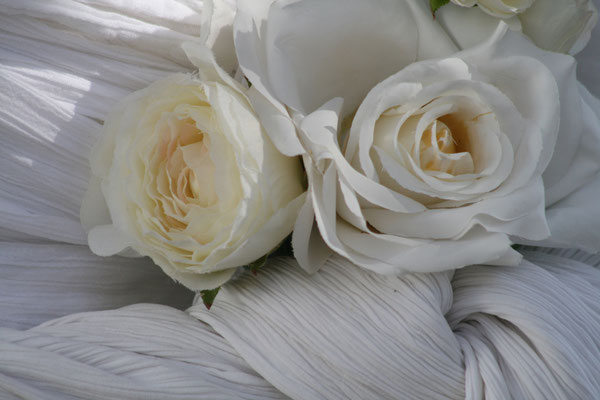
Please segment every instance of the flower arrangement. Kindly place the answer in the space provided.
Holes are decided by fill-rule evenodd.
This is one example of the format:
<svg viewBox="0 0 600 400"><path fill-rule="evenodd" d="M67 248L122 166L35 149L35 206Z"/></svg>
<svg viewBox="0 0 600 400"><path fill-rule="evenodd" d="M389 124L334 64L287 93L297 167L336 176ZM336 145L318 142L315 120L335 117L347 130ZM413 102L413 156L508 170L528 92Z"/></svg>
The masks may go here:
<svg viewBox="0 0 600 400"><path fill-rule="evenodd" d="M62 0L54 1L8 0L0 2L0 98L0 154L0 398L158 399L388 399L477 398L586 399L600 397L600 253L600 213L596 200L600 191L600 108L597 80L580 73L595 63L585 58L598 42L598 33L583 53L598 16L593 2L586 0L221 0L180 1Z"/></svg>
<svg viewBox="0 0 600 400"><path fill-rule="evenodd" d="M462 11L454 8L452 17L443 15L445 8L417 0L345 1L343 7L338 0L300 1L240 1L232 12L233 47L238 64L232 76L220 66L207 42L215 15L208 13L203 43L183 43L183 49L198 69L194 74L170 76L124 99L106 119L103 137L91 156L94 175L82 209L82 220L89 229L89 246L99 256L128 252L151 257L168 275L209 298L244 265L256 271L290 234L293 254L301 268L313 274L334 252L363 268L385 275L451 270L474 264L518 265L522 259L514 244L559 242L575 248L580 244L565 220L557 231L547 213L552 206L584 187L600 167L600 163L580 163L589 148L581 148L584 141L599 149L600 131L597 115L590 113L589 95L577 84L573 57L536 47L537 33L529 34L547 7L560 7L546 2L478 2L479 17L464 16L479 43L464 45L464 30L457 19ZM560 39L572 49L589 34L597 15L591 3L564 6L579 29ZM493 31L480 25L491 17L496 18ZM209 4L209 11L226 8L226 4ZM476 3L454 2L469 8ZM580 207L596 207L591 200ZM600 250L599 244L586 250Z"/></svg>

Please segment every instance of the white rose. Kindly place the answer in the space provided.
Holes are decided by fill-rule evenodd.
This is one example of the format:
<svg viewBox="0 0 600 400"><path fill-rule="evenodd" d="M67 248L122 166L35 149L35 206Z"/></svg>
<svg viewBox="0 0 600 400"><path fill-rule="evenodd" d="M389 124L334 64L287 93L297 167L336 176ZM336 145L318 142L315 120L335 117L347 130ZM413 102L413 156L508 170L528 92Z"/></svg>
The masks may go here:
<svg viewBox="0 0 600 400"><path fill-rule="evenodd" d="M480 43L489 38L497 24L496 18L503 18L514 30L523 32L538 46L546 50L564 53L575 54L583 49L590 39L592 29L596 24L598 17L596 8L591 0L541 0L517 2L505 2L498 0L491 2L498 7L491 7L486 3L482 2L453 0L453 3L466 7L470 7L477 3L480 7L465 8L455 6L451 4L440 8L436 13L436 19L461 48L467 48ZM498 11L506 4L505 12ZM510 11L512 7L516 7L514 13Z"/></svg>
<svg viewBox="0 0 600 400"><path fill-rule="evenodd" d="M383 79L416 60L453 54L458 49L439 24L435 23L427 6L422 0L375 0L368 2L361 0L302 0L296 1L266 0L240 0L234 24L234 38L241 69L252 84L249 96L267 131L276 146L286 154L301 154L305 151L296 136L293 120L314 111L331 98L341 96L345 98L345 113L354 111L371 87Z"/></svg>
<svg viewBox="0 0 600 400"><path fill-rule="evenodd" d="M530 8L519 16L524 34L531 38L535 44L544 49L564 53L575 54L583 49L590 39L592 30L597 23L598 15L592 0L536 0Z"/></svg>
<svg viewBox="0 0 600 400"><path fill-rule="evenodd" d="M482 10L488 14L500 18L509 18L526 10L534 3L534 0L457 0L450 0L455 4L462 7L472 7L476 5Z"/></svg>
<svg viewBox="0 0 600 400"><path fill-rule="evenodd" d="M359 0L329 0L263 1L241 0L234 25L234 37L240 67L252 84L249 97L274 144L285 154L302 154L309 177L309 195L294 228L293 243L295 256L302 267L310 271L320 268L333 250L350 255L354 246L370 254L350 257L361 265L380 265L371 269L385 271L445 269L481 260L508 258L506 262L516 262L518 255L510 249L509 234L538 239L548 236L547 221L553 236L542 243L568 245L596 252L600 246L600 215L589 195L578 194L592 179L599 166L600 155L596 115L579 93L572 58L542 51L517 34L488 43L478 54L496 57L526 56L529 76L521 72L517 62L493 73L495 89L513 105L511 109L522 123L543 133L525 135L528 140L539 139L538 143L520 147L540 156L532 163L521 169L522 153L515 153L508 177L496 172L497 189L491 177L479 185L480 193L456 190L456 211L449 210L443 214L467 214L483 206L485 229L477 216L466 222L461 220L463 231L450 236L448 217L445 231L428 234L412 232L414 236L386 235L379 237L371 224L363 231L365 218L360 216L362 210L377 207L411 215L427 210L429 201L386 186L364 172L356 161L351 165L342 135L345 127L373 84L402 69L408 61L448 56L464 45L432 18L425 1L379 0L369 3ZM485 25L476 17L469 19L465 29L476 33L504 23L473 8L477 13L485 15ZM578 204L566 225L554 212L544 215L544 202L553 208ZM519 216L506 207L496 213L488 210L497 201L517 202L523 214ZM511 153L503 139L493 153L506 163ZM341 243L338 233L346 228L357 242ZM559 123L558 154L550 161L557 129ZM469 195L483 205L467 207ZM427 196L435 198L434 190L443 190L434 184ZM557 87L560 99L560 108L556 96L549 87ZM521 202L515 200L521 193L527 201ZM476 82L479 75L468 70ZM476 169L477 157L470 156ZM544 186L539 178L544 169ZM464 167L468 161L466 155L461 162ZM554 117L552 124L543 118ZM523 137L523 125L517 129ZM483 193L485 183L490 194ZM530 68L538 65L542 72ZM437 214L432 210L426 218ZM531 91L516 91L521 87Z"/></svg>
<svg viewBox="0 0 600 400"><path fill-rule="evenodd" d="M118 104L114 112L106 118L103 136L91 155L93 177L82 210L82 223L89 228L89 246L96 254L104 256L118 253L129 247L141 255L149 256L169 275L194 290L212 289L227 281L238 267L254 261L269 252L290 234L300 206L304 202L300 161L280 154L264 133L241 87L216 66L209 49L188 44L186 50L190 58L200 69L200 78L185 74L173 75L129 96Z"/></svg>
<svg viewBox="0 0 600 400"><path fill-rule="evenodd" d="M341 96L345 99L343 117L354 112L366 94L375 84L409 64L420 59L444 56L456 52L458 48L440 25L434 21L426 2L419 0L300 0L291 2L279 0L239 0L234 26L234 38L238 60L243 73L252 84L248 95L270 138L280 151L288 155L306 154L303 135L297 128L298 122L332 98ZM320 237L317 229L312 225L314 218L311 199L308 198L294 229L294 255L301 265L317 269L331 253Z"/></svg>
<svg viewBox="0 0 600 400"><path fill-rule="evenodd" d="M599 170L600 139L598 115L585 114L574 75L574 61L571 57L539 50L518 34L506 31L505 25L490 41L479 47L448 58L414 63L377 85L368 95L357 111L348 135L337 133L340 100L333 100L299 123L309 145L311 157L305 157L318 229L329 247L360 266L380 273L393 274L407 271L428 272L455 268L478 263L499 263L516 266L521 256L511 248L511 238L518 242L543 240L550 235L544 206L555 202L576 188L584 187ZM587 136L588 155L575 157L581 135ZM588 217L597 223L599 214L592 201L587 203ZM595 234L585 242L595 251L600 250L600 237ZM556 232L561 235L574 230L563 225ZM584 232L589 233L587 227L577 226Z"/></svg>

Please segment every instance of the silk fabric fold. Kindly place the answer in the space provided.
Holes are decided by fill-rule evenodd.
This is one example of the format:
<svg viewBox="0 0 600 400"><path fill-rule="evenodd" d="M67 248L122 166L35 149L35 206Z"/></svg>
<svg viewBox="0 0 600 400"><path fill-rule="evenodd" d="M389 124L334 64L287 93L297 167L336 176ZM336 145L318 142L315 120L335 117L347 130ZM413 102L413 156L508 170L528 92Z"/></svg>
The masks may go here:
<svg viewBox="0 0 600 400"><path fill-rule="evenodd" d="M539 252L525 252L525 259L519 267L472 266L449 273L409 275L401 278L389 278L365 272L338 257L328 262L320 272L311 277L301 273L292 259L278 259L257 277L247 276L225 287L211 310L207 312L201 303L188 310L195 317L208 323L232 345L257 371L282 392L295 399L396 399L400 398L417 399L507 399L590 399L600 394L600 315L599 310L600 270L581 262ZM600 257L586 259L595 266L600 262Z"/></svg>
<svg viewBox="0 0 600 400"><path fill-rule="evenodd" d="M312 277L293 267L293 259L277 258L256 277L247 275L225 287L210 312L200 303L190 308L187 314L169 307L142 304L111 311L76 314L54 320L28 330L0 329L0 393L2 398L227 398L362 399L366 398L413 399L540 399L590 399L600 392L600 309L597 293L600 289L600 257L579 252L526 250L524 263L519 267L473 266L451 273L409 275L402 278L388 278L363 271L336 256Z"/></svg>

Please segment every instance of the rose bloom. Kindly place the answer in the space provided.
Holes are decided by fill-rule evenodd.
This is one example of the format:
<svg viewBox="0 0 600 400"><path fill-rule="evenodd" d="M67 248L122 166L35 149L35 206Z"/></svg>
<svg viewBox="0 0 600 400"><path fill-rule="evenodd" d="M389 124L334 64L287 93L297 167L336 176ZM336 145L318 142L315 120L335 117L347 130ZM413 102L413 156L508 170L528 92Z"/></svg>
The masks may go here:
<svg viewBox="0 0 600 400"><path fill-rule="evenodd" d="M381 0L367 3L356 0L301 0L264 2L242 1L233 27L239 64L253 86L249 96L273 142L286 154L302 154L309 181L309 195L294 228L293 251L301 267L311 272L319 269L333 250L366 269L386 274L448 270L476 263L518 264L521 255L510 247L515 242L577 247L592 251L600 250L600 236L597 231L600 215L588 193L597 194L600 147L597 101L575 82L575 61L569 56L542 51L520 34L508 31L504 23L484 45L457 54L457 41L432 17L424 2Z"/></svg>
<svg viewBox="0 0 600 400"><path fill-rule="evenodd" d="M575 54L583 49L590 39L592 30L596 24L598 17L596 8L592 0L521 0L515 1L493 0L452 0L452 4L440 8L436 14L436 18L447 30L453 38L462 43L479 43L493 31L496 25L494 19L501 18L511 25L512 29L523 32L527 36L539 47L548 50L564 53Z"/></svg>
<svg viewBox="0 0 600 400"><path fill-rule="evenodd" d="M190 58L200 69L199 77L188 74L175 74L125 98L106 119L103 134L91 157L93 176L82 209L82 222L89 230L88 242L92 251L99 255L108 256L130 248L140 255L149 256L169 275L193 290L212 289L227 281L239 266L251 263L275 248L291 231L304 197L299 160L285 156L278 152L265 135L241 87L216 66L208 49L187 44L186 50Z"/></svg>
<svg viewBox="0 0 600 400"><path fill-rule="evenodd" d="M504 18L509 18L526 10L533 4L535 0L519 0L515 1L505 0L450 0L455 4L462 7L472 7L476 5L486 13L495 17Z"/></svg>

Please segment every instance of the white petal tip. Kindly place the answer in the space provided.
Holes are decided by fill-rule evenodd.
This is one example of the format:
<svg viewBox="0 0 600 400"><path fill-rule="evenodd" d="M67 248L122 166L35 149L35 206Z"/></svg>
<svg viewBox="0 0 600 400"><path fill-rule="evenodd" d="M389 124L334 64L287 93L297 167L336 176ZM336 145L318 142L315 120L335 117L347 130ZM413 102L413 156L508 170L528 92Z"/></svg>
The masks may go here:
<svg viewBox="0 0 600 400"><path fill-rule="evenodd" d="M125 234L118 230L112 225L101 225L93 228L89 231L88 238L88 243L91 250L95 254L101 256L111 256L119 253L132 245L131 241Z"/></svg>

